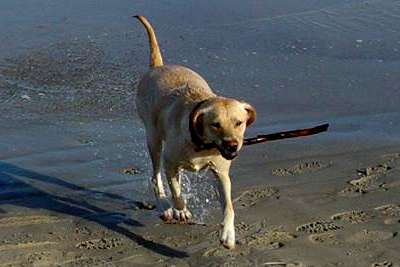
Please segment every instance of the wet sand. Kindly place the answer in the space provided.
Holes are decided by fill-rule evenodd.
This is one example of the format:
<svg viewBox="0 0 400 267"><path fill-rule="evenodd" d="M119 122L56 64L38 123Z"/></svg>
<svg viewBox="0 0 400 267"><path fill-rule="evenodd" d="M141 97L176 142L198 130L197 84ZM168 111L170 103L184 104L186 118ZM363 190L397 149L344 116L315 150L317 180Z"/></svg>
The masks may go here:
<svg viewBox="0 0 400 267"><path fill-rule="evenodd" d="M398 233L400 228L400 95L399 80L400 58L400 6L398 1L307 1L242 2L238 1L167 3L121 1L112 5L105 2L33 3L23 5L15 1L3 1L0 5L0 29L4 34L0 49L0 266L333 266L400 266ZM134 111L135 85L147 68L148 50L143 30L129 15L143 13L154 21L166 62L188 65L203 75L218 93L243 99L255 104L259 117L247 135L311 126L321 122L331 122L330 132L316 136L245 147L231 169L236 213L237 248L231 252L219 246L218 237L222 215L216 197L215 181L204 172L197 175L183 174L185 194L194 213L197 225L165 225L147 203L154 203L146 184L151 167L144 143L144 130Z"/></svg>

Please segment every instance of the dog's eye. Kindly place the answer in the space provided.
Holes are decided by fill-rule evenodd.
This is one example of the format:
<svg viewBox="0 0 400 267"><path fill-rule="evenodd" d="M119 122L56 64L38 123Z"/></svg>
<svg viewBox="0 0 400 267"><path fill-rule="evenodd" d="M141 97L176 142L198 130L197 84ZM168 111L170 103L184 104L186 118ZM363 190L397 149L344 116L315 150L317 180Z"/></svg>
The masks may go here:
<svg viewBox="0 0 400 267"><path fill-rule="evenodd" d="M235 125L237 127L241 126L243 122L241 121L237 121Z"/></svg>
<svg viewBox="0 0 400 267"><path fill-rule="evenodd" d="M216 129L222 128L221 127L221 126L219 122L215 122L217 123L212 123L211 126Z"/></svg>

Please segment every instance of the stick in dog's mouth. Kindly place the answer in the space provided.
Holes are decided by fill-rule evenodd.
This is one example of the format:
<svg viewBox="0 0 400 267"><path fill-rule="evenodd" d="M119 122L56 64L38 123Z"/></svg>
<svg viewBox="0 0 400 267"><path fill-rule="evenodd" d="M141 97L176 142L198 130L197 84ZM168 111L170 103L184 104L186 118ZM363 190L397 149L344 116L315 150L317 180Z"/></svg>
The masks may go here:
<svg viewBox="0 0 400 267"><path fill-rule="evenodd" d="M301 137L313 135L321 133L327 131L329 127L328 123L323 124L310 128L298 129L294 130L275 133L270 134L258 135L256 137L248 138L244 139L243 146L246 146L261 143L278 140L290 138ZM228 151L224 148L213 143L213 147L218 149L218 150L224 158L228 160L232 160L238 156L238 151Z"/></svg>
<svg viewBox="0 0 400 267"><path fill-rule="evenodd" d="M327 131L329 127L328 123L324 124L322 124L315 127L295 130L281 132L269 134L261 135L257 135L256 137L244 139L243 145L250 145L277 140L291 138L313 135Z"/></svg>

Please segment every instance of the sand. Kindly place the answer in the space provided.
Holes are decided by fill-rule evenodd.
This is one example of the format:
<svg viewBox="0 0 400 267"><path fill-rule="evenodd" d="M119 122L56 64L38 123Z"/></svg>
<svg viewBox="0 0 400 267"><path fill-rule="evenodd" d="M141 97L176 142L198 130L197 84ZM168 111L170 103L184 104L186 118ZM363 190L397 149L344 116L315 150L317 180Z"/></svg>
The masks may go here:
<svg viewBox="0 0 400 267"><path fill-rule="evenodd" d="M400 241L397 235L400 225L400 186L397 182L400 172L400 146L394 146L336 153L320 153L320 146L330 134L317 141L307 140L310 156L281 160L265 159L265 151L285 154L278 143L245 148L232 169L236 215L237 247L232 251L224 249L218 242L221 214L216 198L215 181L205 173L194 178L184 173L185 192L196 217L197 225L164 225L154 209L144 203L155 203L146 187L146 178L149 174L149 163L146 155L142 161L137 153L144 150L141 140L132 136L135 122L129 120L85 122L55 122L50 125L29 119L7 128L1 135L2 140L17 140L4 147L0 168L1 185L0 244L1 266L189 266L217 266L221 265L246 266L369 266L386 262L396 266L400 259L398 252ZM284 177L277 169L299 170L298 166L314 166L319 161L324 168L304 168ZM365 184L351 182L365 177L374 177ZM80 142L82 136L91 139L92 143ZM292 147L304 146L299 139ZM24 133L24 129L30 129L29 138ZM377 166L386 166L383 170Z"/></svg>
<svg viewBox="0 0 400 267"><path fill-rule="evenodd" d="M0 31L4 33L0 51L0 266L339 266L400 266L400 134L400 92L399 83L400 53L399 24L400 8L398 1L251 1L179 2L120 1L116 3L75 1L61 2L21 3L5 0L0 3ZM144 143L144 130L134 110L135 87L140 76L147 68L147 44L143 30L130 16L137 13L146 14L155 24L166 61L190 66L201 73L218 93L252 102L258 111L258 119L247 135L308 127L323 122L332 124L329 132L316 136L245 147L231 169L236 220L237 247L231 251L223 248L218 240L222 216L216 193L216 183L206 171L196 174L183 173L184 192L195 217L195 225L165 224L160 220L147 185L151 167Z"/></svg>

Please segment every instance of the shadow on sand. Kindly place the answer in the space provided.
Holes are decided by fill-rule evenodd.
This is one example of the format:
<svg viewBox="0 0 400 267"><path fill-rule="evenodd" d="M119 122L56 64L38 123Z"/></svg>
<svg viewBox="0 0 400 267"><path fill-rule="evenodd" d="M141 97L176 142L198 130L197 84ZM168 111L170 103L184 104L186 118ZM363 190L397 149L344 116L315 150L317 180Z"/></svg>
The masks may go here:
<svg viewBox="0 0 400 267"><path fill-rule="evenodd" d="M55 212L82 218L86 220L95 222L113 231L126 236L138 244L152 251L165 256L181 258L188 257L187 253L146 239L120 225L124 224L136 227L144 226L140 222L126 217L123 213L113 213L82 200L75 200L67 197L54 195L32 186L34 182L41 182L61 187L64 191L69 190L88 196L96 196L96 201L103 201L118 200L141 208L142 202L133 201L118 195L110 193L106 193L95 190L91 190L62 180L58 178L42 174L19 167L6 162L0 161L0 204L10 204L35 209L46 209Z"/></svg>

